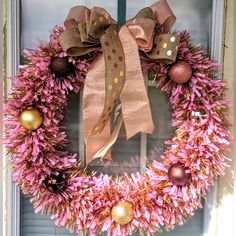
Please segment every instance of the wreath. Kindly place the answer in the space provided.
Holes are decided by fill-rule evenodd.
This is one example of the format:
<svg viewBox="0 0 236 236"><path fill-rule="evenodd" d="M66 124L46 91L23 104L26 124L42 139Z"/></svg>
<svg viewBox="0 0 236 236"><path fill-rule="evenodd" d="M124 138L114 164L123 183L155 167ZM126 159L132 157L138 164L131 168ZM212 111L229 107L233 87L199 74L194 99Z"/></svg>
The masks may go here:
<svg viewBox="0 0 236 236"><path fill-rule="evenodd" d="M30 195L36 213L50 214L56 225L66 227L72 231L83 231L95 235L102 231L107 231L109 235L128 235L137 230L151 233L183 224L186 218L192 216L197 208L201 207L201 199L213 184L217 177L223 175L226 164L225 154L229 143L228 123L226 118L228 103L225 98L226 83L216 78L219 65L205 54L200 46L191 45L189 32L168 32L176 19L166 1L162 0L151 6L142 10L122 27L118 27L116 23L104 9L96 7L90 10L84 7L74 7L70 11L63 27L56 26L51 33L50 42L33 50L25 51L26 64L20 67L18 73L13 79L13 86L5 107L5 122L6 126L5 145L12 158L13 178L24 194ZM83 120L87 165L95 158L111 158L111 148L119 133L120 127L124 124L128 138L139 132L152 133L154 127L142 71L147 73L149 77L168 98L172 111L172 125L174 129L174 137L167 142L168 145L159 162L154 160L147 168L146 173L125 174L117 178L103 174L89 174L76 158L76 154L70 154L66 148L68 142L62 122L70 93L79 93L83 86ZM111 120L116 123L111 130Z"/></svg>

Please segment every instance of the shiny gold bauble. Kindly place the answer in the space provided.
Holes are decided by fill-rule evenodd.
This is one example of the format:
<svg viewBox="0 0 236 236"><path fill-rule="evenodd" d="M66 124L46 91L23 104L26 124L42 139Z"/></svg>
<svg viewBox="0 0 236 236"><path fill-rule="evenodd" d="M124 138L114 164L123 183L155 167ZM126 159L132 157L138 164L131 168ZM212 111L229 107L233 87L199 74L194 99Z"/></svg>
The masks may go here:
<svg viewBox="0 0 236 236"><path fill-rule="evenodd" d="M41 113L36 109L26 109L28 110L24 110L20 115L20 121L23 127L28 130L35 130L39 128L42 124L43 123L43 119Z"/></svg>
<svg viewBox="0 0 236 236"><path fill-rule="evenodd" d="M121 225L123 225L127 224L132 220L133 216L133 207L130 203L125 201L120 201L122 202L118 202L112 209L112 217L115 222Z"/></svg>
<svg viewBox="0 0 236 236"><path fill-rule="evenodd" d="M209 118L209 112L203 107L199 107L195 109L196 110L191 111L189 115L189 119L195 124L199 126L205 125L208 122Z"/></svg>

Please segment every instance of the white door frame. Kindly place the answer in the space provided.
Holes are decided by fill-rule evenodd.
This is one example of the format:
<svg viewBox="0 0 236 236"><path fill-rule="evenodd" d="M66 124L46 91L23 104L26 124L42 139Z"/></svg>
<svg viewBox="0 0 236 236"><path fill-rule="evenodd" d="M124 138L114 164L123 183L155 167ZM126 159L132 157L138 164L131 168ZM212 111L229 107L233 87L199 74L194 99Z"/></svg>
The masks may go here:
<svg viewBox="0 0 236 236"><path fill-rule="evenodd" d="M2 206L3 212L7 212L9 213L0 215L0 229L5 223L6 231L1 230L0 236L20 236L20 193L19 189L12 180L11 173L8 163L6 160L7 156L4 156L5 160L0 166L0 172L6 177L0 178L1 184L5 190L5 198L3 195L5 202L0 198ZM7 50L8 54L7 71L7 76L13 76L16 72L18 68L20 60L20 0L5 0L7 7L7 35L8 41ZM212 19L211 42L211 56L218 61L222 61L222 51L224 20L224 0L213 0ZM217 234L216 230L217 220L217 205L218 185L216 182L216 185L208 196L208 198L205 204L204 217L204 236L216 236ZM11 85L9 82L6 86L9 89Z"/></svg>

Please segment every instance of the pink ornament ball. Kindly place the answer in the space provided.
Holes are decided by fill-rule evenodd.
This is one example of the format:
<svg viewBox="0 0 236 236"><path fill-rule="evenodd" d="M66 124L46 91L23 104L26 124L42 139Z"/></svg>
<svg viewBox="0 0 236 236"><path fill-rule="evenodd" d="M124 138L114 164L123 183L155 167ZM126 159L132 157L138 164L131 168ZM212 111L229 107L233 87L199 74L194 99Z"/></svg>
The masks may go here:
<svg viewBox="0 0 236 236"><path fill-rule="evenodd" d="M183 61L179 61L171 65L168 71L168 75L171 80L179 84L183 84L190 80L192 76L192 69L190 65L187 62Z"/></svg>

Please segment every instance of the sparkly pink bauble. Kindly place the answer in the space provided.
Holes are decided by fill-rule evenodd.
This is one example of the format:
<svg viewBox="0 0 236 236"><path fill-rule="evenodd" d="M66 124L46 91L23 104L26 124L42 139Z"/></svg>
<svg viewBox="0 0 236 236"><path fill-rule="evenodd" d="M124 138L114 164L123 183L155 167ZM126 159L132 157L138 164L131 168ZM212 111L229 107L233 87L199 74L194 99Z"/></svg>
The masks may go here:
<svg viewBox="0 0 236 236"><path fill-rule="evenodd" d="M175 185L179 186L183 186L187 184L190 178L190 173L188 173L188 168L183 165L185 164L181 163L176 163L171 166L168 171L168 175L171 182L172 181Z"/></svg>
<svg viewBox="0 0 236 236"><path fill-rule="evenodd" d="M171 65L168 71L168 75L171 80L179 84L183 84L187 82L187 81L191 79L192 75L192 69L190 65L186 62L182 61L179 61Z"/></svg>

